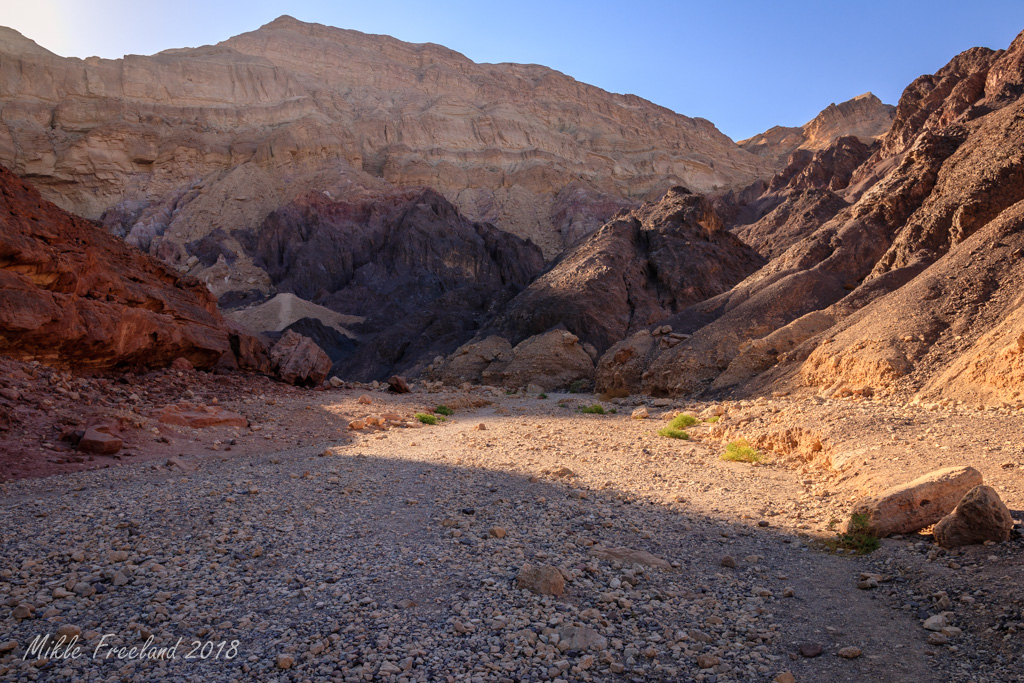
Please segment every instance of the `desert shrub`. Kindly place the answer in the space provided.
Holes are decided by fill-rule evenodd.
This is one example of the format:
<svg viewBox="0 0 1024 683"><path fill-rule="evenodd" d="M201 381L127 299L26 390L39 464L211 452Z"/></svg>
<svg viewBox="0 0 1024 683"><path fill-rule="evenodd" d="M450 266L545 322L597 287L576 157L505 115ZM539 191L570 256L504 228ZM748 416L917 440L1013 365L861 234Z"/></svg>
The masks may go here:
<svg viewBox="0 0 1024 683"><path fill-rule="evenodd" d="M869 518L867 514L853 514L851 518L846 532L837 534L835 538L824 541L826 547L834 551L841 549L851 551L861 555L871 553L881 545L879 539L868 532ZM829 526L833 527L839 520L833 520Z"/></svg>
<svg viewBox="0 0 1024 683"><path fill-rule="evenodd" d="M659 436L676 439L687 440L691 437L687 432L669 427L667 427L658 431Z"/></svg>
<svg viewBox="0 0 1024 683"><path fill-rule="evenodd" d="M538 396L539 399L547 399L548 397L549 396L545 393L540 393Z"/></svg>
<svg viewBox="0 0 1024 683"><path fill-rule="evenodd" d="M588 381L581 379L575 381L570 384L568 388L568 392L573 394L578 393L582 393L587 390L588 386Z"/></svg>
<svg viewBox="0 0 1024 683"><path fill-rule="evenodd" d="M692 426L698 422L697 418L688 414L680 414L673 418L668 425L671 429L680 430Z"/></svg>
<svg viewBox="0 0 1024 683"><path fill-rule="evenodd" d="M603 407L599 404L594 404L594 405L582 407L580 408L580 412L588 414L595 414L604 415L605 411Z"/></svg>
<svg viewBox="0 0 1024 683"><path fill-rule="evenodd" d="M722 455L722 459L729 461L754 463L762 460L763 456L744 439L739 439L728 444L727 443L726 452Z"/></svg>
<svg viewBox="0 0 1024 683"><path fill-rule="evenodd" d="M424 424L431 425L435 425L442 421L444 421L445 417L439 417L435 415L431 415L426 413L416 413L415 418L420 422Z"/></svg>
<svg viewBox="0 0 1024 683"><path fill-rule="evenodd" d="M454 410L447 406L442 404L437 406L434 411L436 413L441 415L448 416L454 414Z"/></svg>
<svg viewBox="0 0 1024 683"><path fill-rule="evenodd" d="M704 421L708 423L716 423L720 420L720 416L711 416L713 417L706 418Z"/></svg>

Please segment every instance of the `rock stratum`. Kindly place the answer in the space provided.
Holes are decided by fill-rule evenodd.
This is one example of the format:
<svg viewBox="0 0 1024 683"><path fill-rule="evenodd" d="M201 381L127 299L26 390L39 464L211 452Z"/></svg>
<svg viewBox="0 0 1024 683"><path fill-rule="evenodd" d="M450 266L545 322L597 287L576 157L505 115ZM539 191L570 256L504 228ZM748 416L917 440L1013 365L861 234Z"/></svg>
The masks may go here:
<svg viewBox="0 0 1024 683"><path fill-rule="evenodd" d="M305 23L287 16L216 45L113 60L61 58L10 29L0 29L0 162L34 183L46 197L69 211L104 222L144 249L172 257L213 230L252 229L271 213L307 191L335 190L339 176L359 177L365 185L432 186L472 221L486 222L538 244L548 258L601 225L612 213L680 183L700 191L745 185L774 171L770 161L738 147L708 121L680 115L635 96L608 93L540 65L478 64L447 48ZM242 260L232 277L268 284Z"/></svg>

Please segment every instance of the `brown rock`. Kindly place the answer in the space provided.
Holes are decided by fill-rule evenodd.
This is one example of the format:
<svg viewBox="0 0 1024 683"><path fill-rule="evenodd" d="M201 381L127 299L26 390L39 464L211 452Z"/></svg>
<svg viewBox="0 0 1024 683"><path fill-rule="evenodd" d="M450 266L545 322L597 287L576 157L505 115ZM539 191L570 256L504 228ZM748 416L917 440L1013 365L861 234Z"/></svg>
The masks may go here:
<svg viewBox="0 0 1024 683"><path fill-rule="evenodd" d="M248 421L245 417L239 414L219 407L195 405L188 403L181 403L165 407L156 415L159 423L183 426L198 429L210 427L248 427Z"/></svg>
<svg viewBox="0 0 1024 683"><path fill-rule="evenodd" d="M114 455L123 448L123 442L115 433L115 428L109 425L102 424L87 428L77 447L80 452L98 455Z"/></svg>
<svg viewBox="0 0 1024 683"><path fill-rule="evenodd" d="M387 381L389 388L392 392L402 394L411 392L406 380L402 377L397 375L393 375L387 379Z"/></svg>
<svg viewBox="0 0 1024 683"><path fill-rule="evenodd" d="M284 381L291 384L310 386L317 386L322 383L331 369L331 361L325 352L310 339L289 329L270 350L270 358L276 373Z"/></svg>
<svg viewBox="0 0 1024 683"><path fill-rule="evenodd" d="M527 563L522 566L516 578L516 588L528 590L536 594L558 596L563 594L565 587L565 581L563 575L556 567L544 565L539 567Z"/></svg>
<svg viewBox="0 0 1024 683"><path fill-rule="evenodd" d="M670 569L672 564L646 551L623 547L608 547L596 545L591 548L590 553L596 557L610 561L617 561L626 565L637 564L662 569Z"/></svg>
<svg viewBox="0 0 1024 683"><path fill-rule="evenodd" d="M193 370L194 368L193 364L188 359L181 357L177 357L170 365L170 369L172 370L184 372Z"/></svg>
<svg viewBox="0 0 1024 683"><path fill-rule="evenodd" d="M935 526L933 532L936 542L946 548L950 548L968 545L981 544L986 541L1003 542L1009 539L1014 523L1009 510L992 487L980 485L967 492L950 514L942 518Z"/></svg>
<svg viewBox="0 0 1024 683"><path fill-rule="evenodd" d="M560 637L559 644L564 642L568 647L569 650L603 650L607 645L607 639L601 635L593 628L585 626L567 626L560 629L559 634Z"/></svg>
<svg viewBox="0 0 1024 683"><path fill-rule="evenodd" d="M935 471L912 481L889 489L875 496L863 498L854 505L851 516L864 516L867 520L865 531L880 538L895 534L912 533L937 522L954 509L966 492L982 483L982 475L973 467L952 467Z"/></svg>
<svg viewBox="0 0 1024 683"><path fill-rule="evenodd" d="M708 654L702 654L697 656L696 661L699 668L704 669L709 669L717 666L720 662L720 658L716 656Z"/></svg>

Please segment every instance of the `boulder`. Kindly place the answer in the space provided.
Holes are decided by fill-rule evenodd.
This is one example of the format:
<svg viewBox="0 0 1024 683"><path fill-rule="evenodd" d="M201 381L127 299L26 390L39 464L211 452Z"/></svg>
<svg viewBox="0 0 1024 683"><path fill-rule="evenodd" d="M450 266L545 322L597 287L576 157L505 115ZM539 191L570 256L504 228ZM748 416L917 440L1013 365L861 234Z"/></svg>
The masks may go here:
<svg viewBox="0 0 1024 683"><path fill-rule="evenodd" d="M540 566L535 566L527 563L522 566L516 580L516 588L528 590L536 594L558 596L563 594L565 586L564 577L558 568L546 565Z"/></svg>
<svg viewBox="0 0 1024 683"><path fill-rule="evenodd" d="M398 375L390 376L387 381L389 388L392 392L402 394L410 392L410 388L404 378Z"/></svg>
<svg viewBox="0 0 1024 683"><path fill-rule="evenodd" d="M941 519L935 526L933 532L936 542L946 548L980 544L986 541L1003 542L1009 539L1014 523L1010 512L995 490L989 486L981 485L973 488L960 500L953 512Z"/></svg>
<svg viewBox="0 0 1024 683"><path fill-rule="evenodd" d="M117 436L113 427L106 424L99 424L86 429L77 447L80 452L96 455L113 455L120 451L123 446L123 441Z"/></svg>
<svg viewBox="0 0 1024 683"><path fill-rule="evenodd" d="M245 417L237 413L213 406L194 405L189 403L182 403L165 407L157 414L157 418L160 423L172 425L184 426L198 429L202 428L223 426L230 427L248 427L248 421Z"/></svg>
<svg viewBox="0 0 1024 683"><path fill-rule="evenodd" d="M580 344L578 336L561 329L556 329L528 338L512 349L512 358L507 363L496 359L480 374L484 383L512 388L535 384L543 390L565 388L578 380L589 381L593 378L594 367L593 361Z"/></svg>
<svg viewBox="0 0 1024 683"><path fill-rule="evenodd" d="M866 516L866 527L862 530L880 538L895 534L912 533L937 522L953 510L966 493L973 488L982 484L982 475L975 468L963 466L937 470L912 481L889 489L875 496L865 497L856 503L850 517Z"/></svg>
<svg viewBox="0 0 1024 683"><path fill-rule="evenodd" d="M311 340L289 329L270 350L270 360L277 375L285 382L298 385L317 386L324 381L331 369L332 365L329 356Z"/></svg>

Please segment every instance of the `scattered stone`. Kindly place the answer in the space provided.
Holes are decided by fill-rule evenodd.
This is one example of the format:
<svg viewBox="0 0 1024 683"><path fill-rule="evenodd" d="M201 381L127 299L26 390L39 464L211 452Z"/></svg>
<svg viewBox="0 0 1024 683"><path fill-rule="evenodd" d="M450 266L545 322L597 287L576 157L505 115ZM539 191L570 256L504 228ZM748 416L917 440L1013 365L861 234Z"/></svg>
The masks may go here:
<svg viewBox="0 0 1024 683"><path fill-rule="evenodd" d="M924 620L923 626L926 630L933 631L940 631L948 625L947 618L943 615L933 615Z"/></svg>
<svg viewBox="0 0 1024 683"><path fill-rule="evenodd" d="M846 659L854 659L860 657L862 654L862 649L852 646L848 646L840 649L838 653L839 657Z"/></svg>
<svg viewBox="0 0 1024 683"><path fill-rule="evenodd" d="M410 388L404 378L397 375L393 375L387 379L387 384L392 392L401 394L410 393Z"/></svg>
<svg viewBox="0 0 1024 683"><path fill-rule="evenodd" d="M123 441L113 433L114 428L107 425L99 425L87 429L78 444L78 451L94 455L112 455L117 453L123 448Z"/></svg>
<svg viewBox="0 0 1024 683"><path fill-rule="evenodd" d="M696 659L698 667L702 669L708 669L717 666L720 662L720 658L716 656L707 654L700 654Z"/></svg>
<svg viewBox="0 0 1024 683"><path fill-rule="evenodd" d="M483 431L487 429L486 425L483 423L479 423L473 428L478 431Z"/></svg>
<svg viewBox="0 0 1024 683"><path fill-rule="evenodd" d="M170 456L165 463L167 467L175 467L184 472L192 472L196 470L197 466L182 459L175 456Z"/></svg>
<svg viewBox="0 0 1024 683"><path fill-rule="evenodd" d="M570 626L562 628L559 632L560 638L560 643L566 643L569 650L603 650L607 645L607 639L599 634L595 629L585 626Z"/></svg>
<svg viewBox="0 0 1024 683"><path fill-rule="evenodd" d="M783 591L783 597L790 598L795 596L795 589L792 587L785 587Z"/></svg>
<svg viewBox="0 0 1024 683"><path fill-rule="evenodd" d="M645 406L640 406L633 410L631 414L631 418L635 420L641 420L649 418L649 412Z"/></svg>
<svg viewBox="0 0 1024 683"><path fill-rule="evenodd" d="M949 641L949 637L944 634L940 632L930 632L927 638L927 642L932 645L946 645Z"/></svg>
<svg viewBox="0 0 1024 683"><path fill-rule="evenodd" d="M351 430L357 430L355 431L366 429L367 425L366 420L356 419L358 420L353 420L348 423L348 429Z"/></svg>
<svg viewBox="0 0 1024 683"><path fill-rule="evenodd" d="M738 565L736 561L731 555L726 555L721 558L720 562L721 566L729 568L734 568Z"/></svg>
<svg viewBox="0 0 1024 683"><path fill-rule="evenodd" d="M534 394L538 394L545 393L545 389L539 385L531 383L526 386L527 393Z"/></svg>
<svg viewBox="0 0 1024 683"><path fill-rule="evenodd" d="M671 569L671 563L646 551L622 547L607 547L596 544L589 552L600 559L619 562L626 565L637 564L662 569Z"/></svg>
<svg viewBox="0 0 1024 683"><path fill-rule="evenodd" d="M951 467L932 472L908 483L890 488L878 495L863 498L854 505L850 518L862 516L868 520L864 531L880 538L895 534L911 533L936 523L951 511L969 490L982 484L982 474L972 467Z"/></svg>
<svg viewBox="0 0 1024 683"><path fill-rule="evenodd" d="M565 579L561 572L555 567L546 565L540 566L534 566L527 563L522 566L517 576L516 582L517 588L528 590L539 595L549 595L558 596L563 594L565 587Z"/></svg>
<svg viewBox="0 0 1024 683"><path fill-rule="evenodd" d="M998 543L1008 541L1015 523L1007 507L992 487L982 485L971 489L959 502L953 512L943 518L935 525L933 532L936 542L943 547L948 548L980 544L990 541Z"/></svg>
<svg viewBox="0 0 1024 683"><path fill-rule="evenodd" d="M802 656L806 658L813 658L822 654L822 645L817 643L804 643L799 646L799 651Z"/></svg>
<svg viewBox="0 0 1024 683"><path fill-rule="evenodd" d="M289 329L271 349L269 355L272 366L282 381L292 384L308 386L317 386L323 383L331 369L332 363L328 355L311 339L294 331Z"/></svg>
<svg viewBox="0 0 1024 683"><path fill-rule="evenodd" d="M495 538L502 539L506 537L506 531L503 527L499 526L492 526L489 531L490 536Z"/></svg>
<svg viewBox="0 0 1024 683"><path fill-rule="evenodd" d="M371 396L364 394L357 398L357 403L365 405L373 404L373 400Z"/></svg>
<svg viewBox="0 0 1024 683"><path fill-rule="evenodd" d="M776 675L773 679L773 683L796 683L796 678L792 673L788 671L784 671Z"/></svg>
<svg viewBox="0 0 1024 683"><path fill-rule="evenodd" d="M248 427L248 420L240 414L213 406L199 406L188 403L180 403L175 405L166 407L157 414L158 421L163 424L183 426L195 429L199 429L211 427Z"/></svg>
<svg viewBox="0 0 1024 683"><path fill-rule="evenodd" d="M30 618L34 615L34 609L32 606L25 603L17 604L12 611L12 616L15 620L20 621Z"/></svg>
<svg viewBox="0 0 1024 683"><path fill-rule="evenodd" d="M328 381L331 386L335 388L339 388L344 386L344 381L339 378L340 377L335 376L331 376Z"/></svg>
<svg viewBox="0 0 1024 683"><path fill-rule="evenodd" d="M70 624L62 624L57 630L57 638L63 637L69 640L76 637L80 637L82 632L80 627Z"/></svg>
<svg viewBox="0 0 1024 683"><path fill-rule="evenodd" d="M283 669L289 669L293 666L295 659L290 655L282 654L277 656L276 660L276 664L278 668Z"/></svg>
<svg viewBox="0 0 1024 683"><path fill-rule="evenodd" d="M406 598L399 601L394 606L399 609L409 609L413 607L416 607L418 603L410 599Z"/></svg>

